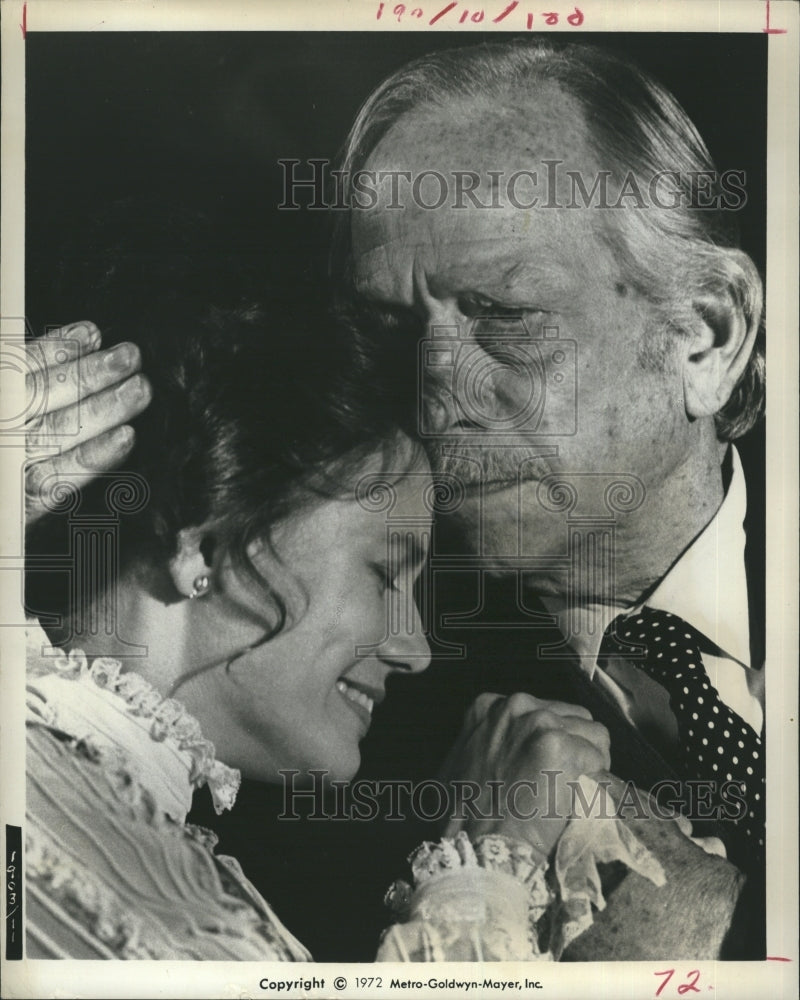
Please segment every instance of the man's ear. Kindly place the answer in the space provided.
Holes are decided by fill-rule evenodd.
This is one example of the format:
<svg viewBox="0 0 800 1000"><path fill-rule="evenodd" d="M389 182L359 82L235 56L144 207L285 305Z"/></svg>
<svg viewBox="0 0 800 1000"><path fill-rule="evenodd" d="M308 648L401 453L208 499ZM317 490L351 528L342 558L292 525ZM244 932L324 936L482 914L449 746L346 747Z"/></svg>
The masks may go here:
<svg viewBox="0 0 800 1000"><path fill-rule="evenodd" d="M746 367L755 342L758 325L726 290L718 295L709 295L695 300L693 304L696 321L688 333L683 349L683 384L686 413L692 419L715 415L724 407Z"/></svg>
<svg viewBox="0 0 800 1000"><path fill-rule="evenodd" d="M210 536L206 526L198 526L180 530L177 537L176 553L169 562L169 571L173 584L178 592L186 597L197 596L197 581L210 578L211 570L211 553L209 544Z"/></svg>

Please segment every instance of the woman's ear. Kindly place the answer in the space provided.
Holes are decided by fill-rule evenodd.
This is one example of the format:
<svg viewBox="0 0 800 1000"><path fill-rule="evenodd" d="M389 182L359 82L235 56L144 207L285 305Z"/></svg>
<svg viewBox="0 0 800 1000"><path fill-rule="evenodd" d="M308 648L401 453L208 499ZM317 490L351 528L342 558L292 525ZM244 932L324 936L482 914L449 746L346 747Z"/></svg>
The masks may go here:
<svg viewBox="0 0 800 1000"><path fill-rule="evenodd" d="M189 599L203 596L209 591L212 571L211 558L213 550L213 541L206 527L200 526L180 530L177 537L176 553L169 562L169 571L173 584L178 592Z"/></svg>
<svg viewBox="0 0 800 1000"><path fill-rule="evenodd" d="M708 295L693 302L696 321L686 340L683 359L683 385L686 414L693 419L715 415L724 407L746 367L755 342L758 325L727 291L719 295Z"/></svg>

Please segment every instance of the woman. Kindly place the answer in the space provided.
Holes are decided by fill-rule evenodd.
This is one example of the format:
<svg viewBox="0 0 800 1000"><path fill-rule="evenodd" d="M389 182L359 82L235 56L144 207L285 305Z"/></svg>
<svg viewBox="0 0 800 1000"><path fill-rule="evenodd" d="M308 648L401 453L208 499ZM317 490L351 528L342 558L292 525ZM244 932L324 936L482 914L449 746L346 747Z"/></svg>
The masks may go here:
<svg viewBox="0 0 800 1000"><path fill-rule="evenodd" d="M119 564L105 574L102 559L78 566L97 539L71 511L75 560L64 622L50 637L73 653L60 657L34 632L29 690L32 723L29 745L29 954L134 954L158 957L264 957L264 935L282 958L304 956L240 877L213 860L202 836L183 827L193 788L208 782L218 810L232 805L238 773L216 761L215 750L249 777L276 782L280 768L324 768L332 779L351 778L359 766L358 746L392 671L424 669L430 658L414 601L394 602L404 615L384 641L386 593L408 595L425 557L431 515L422 501L430 481L424 455L400 429L390 400L379 393L365 399L358 358L332 324L308 356L296 348L322 320L319 315L267 319L253 309L210 313L201 322L181 302L160 300L155 311L139 318L139 345L152 378L154 402L137 424L137 446L126 469L82 492L80 516L108 514L109 485L130 490L118 531ZM361 478L395 491L398 511L413 518L404 548L387 550L385 519L352 497ZM208 927L193 930L191 943L174 913L174 879L181 883L180 917L194 921L185 894L194 895ZM144 906L150 920L138 920L144 869L160 896ZM375 652L359 656L356 647L372 645ZM85 884L95 891L88 907Z"/></svg>
<svg viewBox="0 0 800 1000"><path fill-rule="evenodd" d="M233 806L240 775L275 783L283 770L323 770L329 780L348 780L360 766L359 746L392 672L424 670L430 658L412 588L426 557L430 527L430 471L423 452L404 428L408 387L393 384L382 365L362 349L357 333L310 309L267 315L255 308L197 311L185 297L152 296L113 331L113 339L137 338L154 400L136 424L136 445L126 467L76 491L42 479L39 499L46 508L60 512L71 558L68 594L39 596L31 582L28 605L49 616L48 636L32 627L28 674L27 957L305 960L310 958L231 859L215 855L213 834L185 823L194 790L207 783L218 811ZM547 855L558 839L566 857L581 857L582 825L559 823L544 850L527 836L524 823L498 819L458 830L438 845L424 845L411 861L415 887L397 885L390 898L404 920L385 935L379 959L530 959L549 956L539 939L539 920L548 912L549 944L564 947L560 926L585 927L591 904L576 889L586 866L572 865L579 878L546 883ZM469 752L485 760L501 729L509 738L536 700L523 696L477 706L464 731ZM562 706L556 728L580 737L586 773L608 766L606 734L580 710ZM602 853L657 879L657 865L620 824ZM91 324L68 331L67 339L91 339Z"/></svg>

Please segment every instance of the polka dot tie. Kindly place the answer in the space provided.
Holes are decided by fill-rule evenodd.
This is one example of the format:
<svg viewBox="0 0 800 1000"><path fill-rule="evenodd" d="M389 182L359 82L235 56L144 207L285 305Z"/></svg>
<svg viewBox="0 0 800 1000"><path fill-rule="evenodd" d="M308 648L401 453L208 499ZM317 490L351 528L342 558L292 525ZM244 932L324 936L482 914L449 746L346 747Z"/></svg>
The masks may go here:
<svg viewBox="0 0 800 1000"><path fill-rule="evenodd" d="M729 858L741 867L749 867L763 861L765 830L765 785L764 748L758 735L740 716L725 705L710 680L702 660L701 647L713 648L708 640L680 617L646 606L630 617L618 616L605 631L599 657L617 656L633 663L666 689L678 725L679 743L678 777L714 783L710 802L721 821ZM705 807L704 816L711 810Z"/></svg>

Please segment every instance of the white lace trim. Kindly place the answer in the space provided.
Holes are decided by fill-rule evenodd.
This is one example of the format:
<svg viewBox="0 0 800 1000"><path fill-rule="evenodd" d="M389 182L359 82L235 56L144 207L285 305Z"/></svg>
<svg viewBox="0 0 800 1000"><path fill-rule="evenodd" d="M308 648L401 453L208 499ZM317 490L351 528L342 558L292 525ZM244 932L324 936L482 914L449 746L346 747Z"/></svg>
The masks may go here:
<svg viewBox="0 0 800 1000"><path fill-rule="evenodd" d="M241 772L216 760L214 744L203 737L199 723L177 700L165 697L139 674L124 671L120 661L110 657L95 657L90 664L83 650L76 649L67 653L51 646L40 627L28 627L27 673L29 681L48 676L54 676L83 683L89 683L118 699L118 708L136 720L150 720L149 735L156 742L165 744L189 757L189 782L195 789L207 784L217 813L233 807L241 781ZM45 724L58 726L58 711L40 692L30 691L28 707Z"/></svg>
<svg viewBox="0 0 800 1000"><path fill-rule="evenodd" d="M472 842L463 830L453 838L444 838L437 843L425 842L409 856L414 886L402 881L395 882L386 895L386 901L401 922L390 929L384 940L388 950L394 949L402 960L442 961L467 954L472 961L516 959L550 961L550 953L540 951L537 924L555 898L546 884L547 860L529 844L498 834L485 835Z"/></svg>
<svg viewBox="0 0 800 1000"><path fill-rule="evenodd" d="M489 916L486 906L479 906L479 876L490 873L515 880L506 884L505 896L492 889L493 921L511 927L516 883L524 886L528 910L528 937L532 953L539 955L540 943L547 946L541 957L559 960L569 944L592 925L595 913L606 907L598 864L618 861L659 887L667 881L659 861L622 821L610 818L570 819L557 843L550 875L546 859L529 844L497 834L484 835L472 844L464 831L437 843L425 842L408 857L413 879L413 887L403 880L393 883L384 900L402 922L421 916L434 922L444 914L449 919L483 923ZM591 778L579 777L587 802L594 801L598 786ZM460 894L456 876L461 872L463 888ZM539 922L549 909L546 921ZM401 939L395 934L395 945Z"/></svg>
<svg viewBox="0 0 800 1000"><path fill-rule="evenodd" d="M389 889L384 902L401 920L407 919L412 910L419 910L419 893L442 878L466 870L470 873L482 870L512 879L521 886L526 899L528 912L528 938L534 954L539 954L536 924L553 901L553 895L546 884L547 862L530 844L499 835L484 835L472 842L463 830L453 838L444 838L437 843L425 841L408 858L414 885L398 879ZM471 914L458 902L449 917L465 919L483 919L481 914ZM434 907L441 918L442 899L438 899Z"/></svg>

